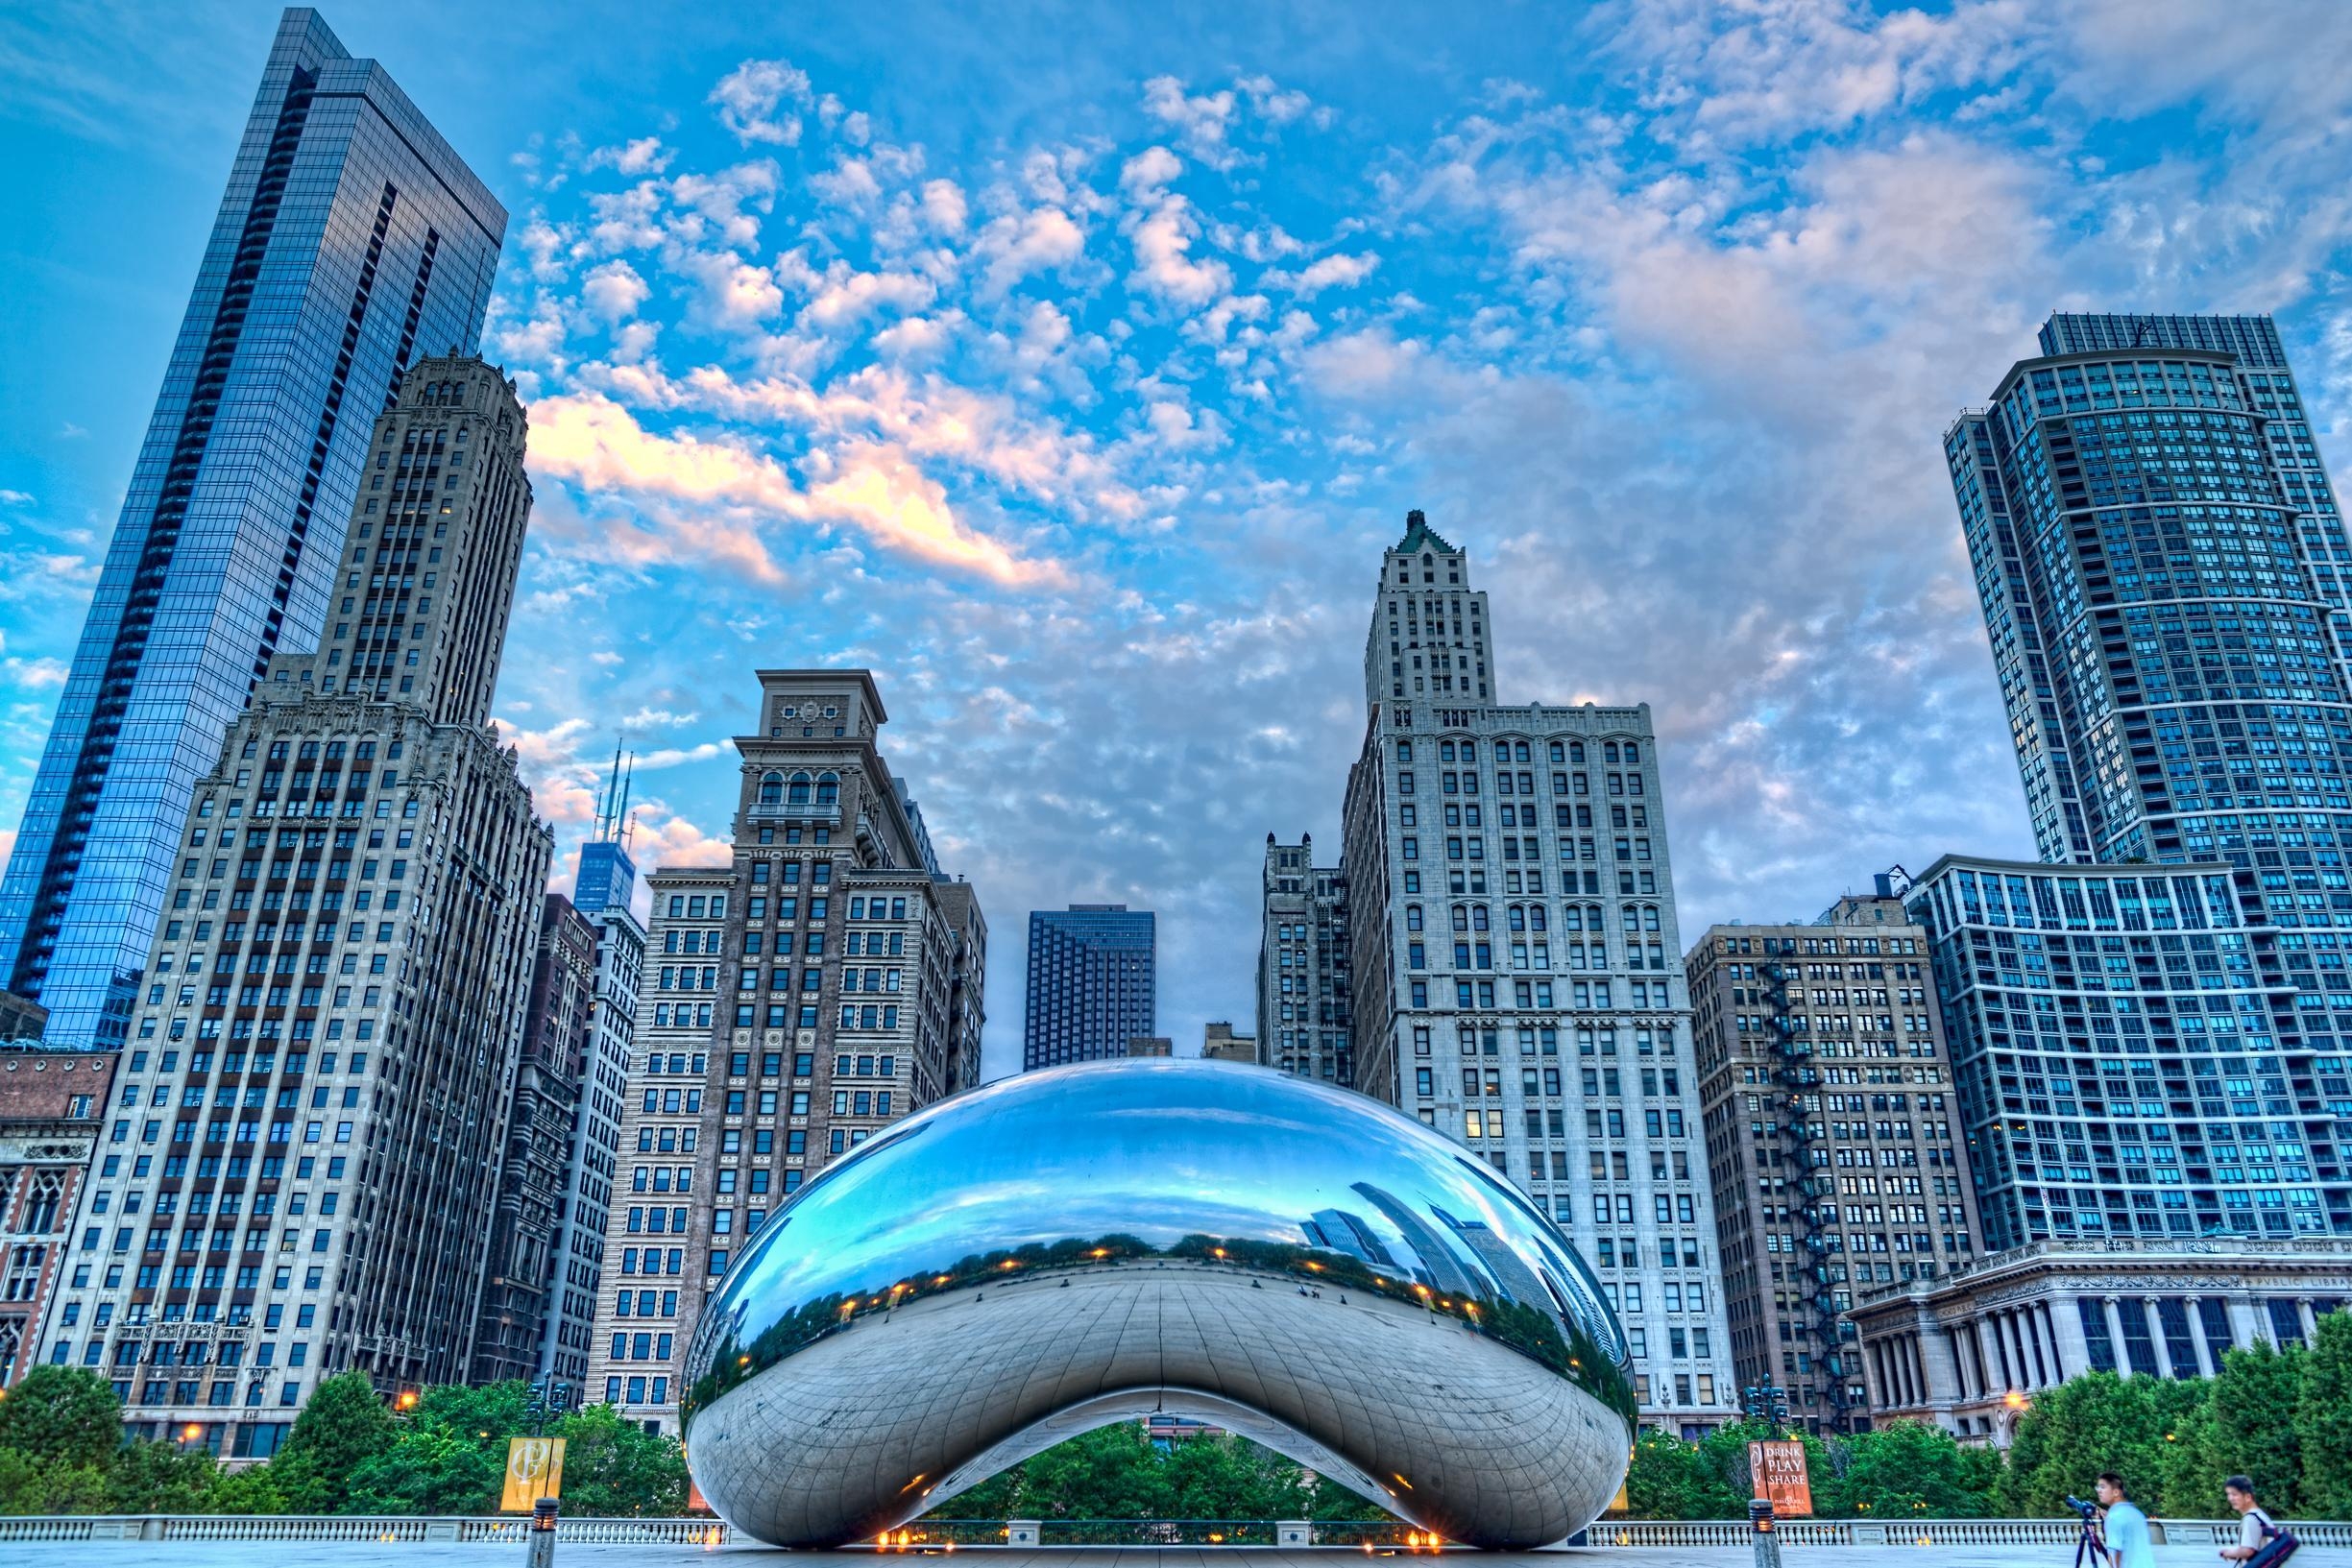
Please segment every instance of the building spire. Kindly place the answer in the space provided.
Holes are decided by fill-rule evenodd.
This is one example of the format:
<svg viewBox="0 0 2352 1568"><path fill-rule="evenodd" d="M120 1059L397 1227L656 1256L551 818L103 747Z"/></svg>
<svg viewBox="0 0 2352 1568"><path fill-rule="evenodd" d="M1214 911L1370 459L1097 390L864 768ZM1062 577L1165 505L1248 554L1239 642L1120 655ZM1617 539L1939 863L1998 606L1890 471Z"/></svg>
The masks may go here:
<svg viewBox="0 0 2352 1568"><path fill-rule="evenodd" d="M1407 513L1405 536L1394 548L1397 553L1411 553L1426 545L1452 554L1454 547L1428 525L1423 512L1418 508Z"/></svg>

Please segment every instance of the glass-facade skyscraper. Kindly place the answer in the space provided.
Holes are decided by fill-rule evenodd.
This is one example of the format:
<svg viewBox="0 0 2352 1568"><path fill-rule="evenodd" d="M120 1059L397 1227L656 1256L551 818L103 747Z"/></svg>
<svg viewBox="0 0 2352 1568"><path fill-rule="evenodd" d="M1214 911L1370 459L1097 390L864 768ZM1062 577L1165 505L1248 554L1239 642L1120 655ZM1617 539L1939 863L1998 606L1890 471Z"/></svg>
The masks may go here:
<svg viewBox="0 0 2352 1568"><path fill-rule="evenodd" d="M1987 407L1962 416L1945 443L2042 858L2042 867L1947 856L1910 890L1908 907L1928 930L1988 1244L1997 1250L2047 1240L2352 1234L2346 1053L2352 1047L2352 888L2344 864L2352 834L2352 686L2346 672L2345 533L2274 326L2268 317L2054 315L2041 332L2043 355L2013 366Z"/></svg>
<svg viewBox="0 0 2352 1568"><path fill-rule="evenodd" d="M351 57L313 11L287 10L278 32L129 488L0 892L0 982L47 1005L51 1040L76 1046L119 1044L158 917L195 780L218 760L223 736L275 652L316 645L376 417L390 406L411 358L476 347L502 241L506 212L376 62Z"/></svg>
<svg viewBox="0 0 2352 1568"><path fill-rule="evenodd" d="M1123 905L1073 905L1062 911L1032 911L1030 918L1023 1071L1127 1055L1129 1039L1155 1035L1155 919L1151 911L1131 910Z"/></svg>

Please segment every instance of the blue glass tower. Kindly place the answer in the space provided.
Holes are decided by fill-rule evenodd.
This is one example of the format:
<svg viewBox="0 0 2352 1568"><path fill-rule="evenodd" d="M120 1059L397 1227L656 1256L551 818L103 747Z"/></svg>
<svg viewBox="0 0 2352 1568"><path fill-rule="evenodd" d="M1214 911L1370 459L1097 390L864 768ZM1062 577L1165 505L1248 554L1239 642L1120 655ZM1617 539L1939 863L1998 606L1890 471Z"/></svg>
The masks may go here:
<svg viewBox="0 0 2352 1568"><path fill-rule="evenodd" d="M1033 911L1031 916L1025 1014L1024 1070L1126 1055L1129 1039L1155 1034L1155 922L1152 912L1128 909L1124 905L1072 905L1065 911Z"/></svg>
<svg viewBox="0 0 2352 1568"><path fill-rule="evenodd" d="M411 356L476 347L502 241L506 212L375 61L352 58L314 12L289 9L282 17L165 375L0 891L0 976L50 1008L49 1038L69 1046L119 1042L131 995L151 940L194 779L216 760L223 735L275 651L316 644L376 415L389 405Z"/></svg>
<svg viewBox="0 0 2352 1568"><path fill-rule="evenodd" d="M2343 657L2350 545L2275 327L2268 316L2059 315L2043 326L2040 356L2013 366L1987 406L1955 422L1945 444L2042 860L2039 866L1948 856L1906 895L1913 917L1928 927L1986 1237L1996 1250L2056 1239L2352 1235L2352 988L2343 977L2352 955L2352 686Z"/></svg>

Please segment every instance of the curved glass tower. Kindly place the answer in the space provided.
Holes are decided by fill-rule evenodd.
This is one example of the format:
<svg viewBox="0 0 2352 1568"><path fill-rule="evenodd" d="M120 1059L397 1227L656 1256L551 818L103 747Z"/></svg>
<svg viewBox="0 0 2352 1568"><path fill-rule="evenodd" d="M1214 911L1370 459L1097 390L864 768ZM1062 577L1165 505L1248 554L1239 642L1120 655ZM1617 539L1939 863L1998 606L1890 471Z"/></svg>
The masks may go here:
<svg viewBox="0 0 2352 1568"><path fill-rule="evenodd" d="M133 476L0 892L0 983L49 1007L49 1039L71 1047L119 1044L195 779L217 760L222 737L275 651L315 646L371 429L416 354L472 350L478 340L505 227L505 211L375 60L352 58L314 12L289 9L276 37Z"/></svg>

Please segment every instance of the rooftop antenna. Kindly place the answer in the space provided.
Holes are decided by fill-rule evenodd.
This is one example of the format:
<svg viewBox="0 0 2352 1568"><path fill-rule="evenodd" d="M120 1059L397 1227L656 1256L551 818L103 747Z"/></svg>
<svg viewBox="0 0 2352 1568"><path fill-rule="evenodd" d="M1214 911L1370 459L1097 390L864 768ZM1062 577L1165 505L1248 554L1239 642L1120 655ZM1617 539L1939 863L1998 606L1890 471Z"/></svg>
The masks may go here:
<svg viewBox="0 0 2352 1568"><path fill-rule="evenodd" d="M633 842L635 823L629 814L628 799L633 779L634 755L630 753L620 782L620 805L618 819L620 841L625 853Z"/></svg>
<svg viewBox="0 0 2352 1568"><path fill-rule="evenodd" d="M615 755L604 788L599 793L596 817L596 836L600 841L613 838L616 825L615 808L617 805L623 747L625 734L617 737Z"/></svg>

